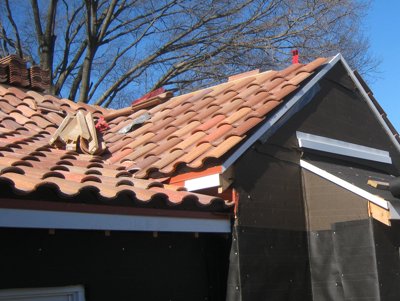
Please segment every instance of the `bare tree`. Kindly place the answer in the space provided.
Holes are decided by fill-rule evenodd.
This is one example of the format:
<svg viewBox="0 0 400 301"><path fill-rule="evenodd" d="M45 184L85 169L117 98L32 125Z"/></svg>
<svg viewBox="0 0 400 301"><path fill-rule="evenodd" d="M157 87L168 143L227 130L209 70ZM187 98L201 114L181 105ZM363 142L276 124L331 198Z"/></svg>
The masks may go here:
<svg viewBox="0 0 400 301"><path fill-rule="evenodd" d="M359 68L361 72L373 70L376 66L376 61L370 59L368 42L361 34L360 21L367 8L365 4L351 0L240 0L236 1L218 0L79 0L19 1L0 0L1 8L7 13L0 16L0 51L4 53L14 52L52 71L52 93L65 95L76 101L89 102L104 106L115 105L134 99L151 90L163 86L171 90L183 91L219 82L229 75L254 68L274 68L287 65L290 59L290 50L296 48L300 50L301 60L307 61L319 56L329 56L339 52L345 53L352 65ZM35 27L35 36L31 33Z"/></svg>

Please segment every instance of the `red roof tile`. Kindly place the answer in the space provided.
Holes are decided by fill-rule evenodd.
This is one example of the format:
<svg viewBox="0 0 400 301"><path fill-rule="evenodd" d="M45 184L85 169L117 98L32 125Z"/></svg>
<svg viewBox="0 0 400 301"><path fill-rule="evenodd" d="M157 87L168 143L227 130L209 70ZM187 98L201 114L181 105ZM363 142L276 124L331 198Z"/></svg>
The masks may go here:
<svg viewBox="0 0 400 301"><path fill-rule="evenodd" d="M315 69L327 61L323 59L319 59L307 65L296 64L280 72L270 71L244 77L207 89L176 97L150 110L151 118L135 131L126 135L126 143L114 141L118 145L113 145L109 162L120 162L126 159L134 159L141 167L141 171L137 173L135 177L148 177L150 171L164 172L172 173L180 163L187 166L201 166L204 162L191 162L198 157L217 159L221 157L245 137L246 133L260 123L264 117L283 101L285 97L295 91L300 83L310 76ZM137 151L136 148L151 142L151 146L146 147L147 151ZM183 141L175 145L168 141L173 138L179 138ZM180 149L182 156L175 155L171 157L171 151ZM109 132L118 131L124 125L112 127ZM144 113L137 113L126 119L131 120ZM170 163L162 167L158 160ZM144 161L145 157L153 157L153 159ZM247 119L252 121L246 124ZM202 145L204 141L209 144ZM230 143L226 142L229 138ZM154 157L158 157L157 161Z"/></svg>
<svg viewBox="0 0 400 301"><path fill-rule="evenodd" d="M0 184L11 188L10 193L23 196L38 196L46 198L44 191L51 191L50 196L55 195L65 199L71 200L81 195L90 196L101 201L112 202L117 201L123 196L134 204L149 205L157 198L165 201L165 205L183 205L186 200L197 201L197 206L214 210L223 210L231 205L217 197L200 195L182 191L176 187L163 184L153 180L143 180L139 178L162 177L180 173L179 167L198 169L202 167L211 159L216 162L242 142L251 130L255 129L275 107L279 106L289 94L293 92L320 66L325 63L326 59L319 59L307 65L296 64L280 72L270 71L262 73L253 72L232 77L231 81L206 89L168 99L171 95L161 95L133 107L116 111L70 101L30 90L4 84L0 84ZM104 115L110 128L101 134L109 151L99 157L53 148L48 145L50 138L68 113L74 115L79 109L85 114L89 112L93 114L95 119ZM45 76L37 70L32 69L36 81ZM5 62L0 67L0 83L4 77L2 74L6 72ZM143 123L131 124L141 118ZM17 75L17 62L13 72ZM15 81L22 80L15 74ZM131 131L121 132L131 127ZM19 86L25 85L18 81Z"/></svg>

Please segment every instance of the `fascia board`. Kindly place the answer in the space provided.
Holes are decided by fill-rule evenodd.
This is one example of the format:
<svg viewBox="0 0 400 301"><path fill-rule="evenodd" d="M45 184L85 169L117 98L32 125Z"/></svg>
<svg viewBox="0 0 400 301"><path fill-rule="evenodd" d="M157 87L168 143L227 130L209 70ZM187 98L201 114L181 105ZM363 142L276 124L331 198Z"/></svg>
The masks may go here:
<svg viewBox="0 0 400 301"><path fill-rule="evenodd" d="M363 87L344 58L340 55L340 60L343 65L345 68L348 74L351 78L360 92L363 97L371 109L374 114L377 118L386 132L393 143L396 149L400 152L400 145L389 128L372 101Z"/></svg>
<svg viewBox="0 0 400 301"><path fill-rule="evenodd" d="M296 104L300 102L303 98L307 97L309 91L318 85L318 81L324 77L336 64L341 59L341 55L338 54L330 60L305 86L295 93L295 95L282 105L278 111L265 121L257 131L252 135L229 157L227 159L222 165L222 170L224 171L227 169L246 151L257 141L261 138L265 139L265 134L272 129L275 130L278 128L273 128L291 109L295 107L295 112L301 109L307 102L303 104L296 108ZM281 126L283 123L278 125Z"/></svg>
<svg viewBox="0 0 400 301"><path fill-rule="evenodd" d="M382 150L343 141L325 137L297 131L296 134L298 141L300 147L341 155L374 161L378 162L391 164L392 162L389 152Z"/></svg>
<svg viewBox="0 0 400 301"><path fill-rule="evenodd" d="M126 215L96 213L68 212L41 210L6 208L0 208L0 227L11 228L27 228L62 229L95 230L128 231L189 232L212 233L231 233L231 227L229 217L212 219L208 218L194 218L174 217Z"/></svg>
<svg viewBox="0 0 400 301"><path fill-rule="evenodd" d="M300 160L300 166L305 169L331 182L336 184L345 189L352 192L377 205L385 209L390 209L387 201L380 197L372 194L350 183L331 174L326 171L319 168L303 160Z"/></svg>

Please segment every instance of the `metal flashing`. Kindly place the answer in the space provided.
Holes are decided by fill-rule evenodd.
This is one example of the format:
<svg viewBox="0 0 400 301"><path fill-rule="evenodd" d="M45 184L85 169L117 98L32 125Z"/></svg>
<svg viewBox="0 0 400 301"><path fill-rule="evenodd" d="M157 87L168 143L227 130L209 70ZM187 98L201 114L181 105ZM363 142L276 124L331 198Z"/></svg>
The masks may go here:
<svg viewBox="0 0 400 301"><path fill-rule="evenodd" d="M18 209L0 208L0 227L13 228L71 229L88 230L133 231L183 232L222 233L231 233L231 224L229 218L219 218L214 219L154 216L140 216L94 213L70 212L50 211L44 210Z"/></svg>
<svg viewBox="0 0 400 301"><path fill-rule="evenodd" d="M390 203L392 202L389 202L390 218L392 220L400 220L400 203L396 202Z"/></svg>
<svg viewBox="0 0 400 301"><path fill-rule="evenodd" d="M220 174L211 174L213 175L209 175L193 179L187 180L184 183L184 187L189 191L194 191L206 188L217 187L221 186L220 178Z"/></svg>
<svg viewBox="0 0 400 301"><path fill-rule="evenodd" d="M330 71L335 64L341 59L341 55L337 54L328 62L326 64L315 76L290 99L282 105L278 111L265 121L257 131L251 136L229 157L223 162L222 167L223 172L227 169L247 150L258 140L263 137L264 142L268 137L264 136L268 131L272 129L275 131L278 127L272 128L276 124L280 126L284 123L278 123L288 111L293 108L297 109L291 114L298 111L307 103L311 100L309 91L316 86L318 82L326 73ZM296 106L295 105L303 99L308 100Z"/></svg>
<svg viewBox="0 0 400 301"><path fill-rule="evenodd" d="M269 130L262 135L259 140L263 143L264 143L283 125L293 116L309 103L320 90L320 86L318 82L313 86L303 95L299 101L298 101L290 108L287 111L278 121L271 126Z"/></svg>
<svg viewBox="0 0 400 301"><path fill-rule="evenodd" d="M336 154L345 156L352 157L385 163L391 164L392 162L389 152L382 150L343 141L325 137L302 132L297 131L296 134L298 141L300 147L305 148Z"/></svg>
<svg viewBox="0 0 400 301"><path fill-rule="evenodd" d="M331 174L326 171L319 168L303 160L300 160L300 166L305 169L310 171L336 184L356 194L385 209L389 209L389 202L378 196L372 194L346 181L335 176L335 175Z"/></svg>

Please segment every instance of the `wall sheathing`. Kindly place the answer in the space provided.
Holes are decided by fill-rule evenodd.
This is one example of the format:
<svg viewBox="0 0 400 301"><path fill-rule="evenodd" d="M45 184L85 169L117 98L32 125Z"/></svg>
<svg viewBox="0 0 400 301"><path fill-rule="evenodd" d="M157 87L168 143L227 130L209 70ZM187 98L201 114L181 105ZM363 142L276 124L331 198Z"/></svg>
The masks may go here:
<svg viewBox="0 0 400 301"><path fill-rule="evenodd" d="M291 160L296 161L296 154L288 153L258 145L244 155L236 167L236 174L241 176L236 178L235 186L239 189L239 202L238 219L234 231L238 237L233 242L240 270L234 270L238 266L231 266L230 275L239 273L239 276L231 277L239 283L229 282L228 296L235 296L234 300L311 300L310 279L307 238L304 208L302 202L301 175L299 166L290 162ZM271 153L284 157L289 161L284 161L274 158Z"/></svg>
<svg viewBox="0 0 400 301"><path fill-rule="evenodd" d="M374 220L373 227L378 274L379 274L379 278L380 300L387 301L395 301L400 300L400 225L400 221L392 221L391 228Z"/></svg>
<svg viewBox="0 0 400 301"><path fill-rule="evenodd" d="M307 211L310 265L312 284L313 300L363 300L367 299L379 300L379 284L374 242L371 220L369 219L366 200L318 176L307 171L303 171L304 199Z"/></svg>
<svg viewBox="0 0 400 301"><path fill-rule="evenodd" d="M50 234L48 230L32 229L4 229L0 230L1 247L0 252L0 289L46 287L76 285L83 285L87 301L113 300L117 301L136 300L212 300L219 301L225 299L230 239L226 235L216 234L199 234L197 238L194 233L178 233L126 232L113 231L108 235L101 231L56 230Z"/></svg>
<svg viewBox="0 0 400 301"><path fill-rule="evenodd" d="M299 162L303 154L297 144L296 131L308 133L389 151L394 163L390 165L361 162L379 170L398 175L399 169L396 162L400 162L400 155L382 126L350 79L342 65L338 64L318 83L319 91L310 102L280 128L263 144L257 142L235 164L235 187L239 193L239 204L231 255L227 300L366 300L396 300L379 297L383 295L399 296L398 242L392 237L388 238L389 229L368 217L367 201L326 181L315 175L300 169ZM391 274L397 277L384 276L384 266L394 264ZM378 237L387 242L381 246L375 244ZM386 293L381 289L386 286Z"/></svg>

